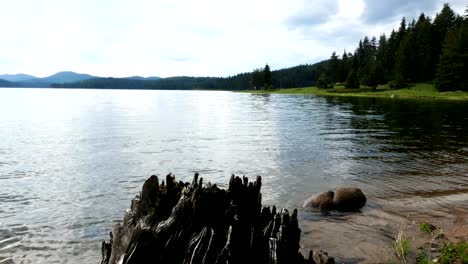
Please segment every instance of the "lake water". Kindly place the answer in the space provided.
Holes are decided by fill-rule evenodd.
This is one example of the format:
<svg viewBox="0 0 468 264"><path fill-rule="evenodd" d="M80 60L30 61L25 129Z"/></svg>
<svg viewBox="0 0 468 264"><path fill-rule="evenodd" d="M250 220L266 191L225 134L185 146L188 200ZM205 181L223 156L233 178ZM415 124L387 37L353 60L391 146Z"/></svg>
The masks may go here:
<svg viewBox="0 0 468 264"><path fill-rule="evenodd" d="M438 219L457 218L468 212L468 103L356 98L339 98L291 95L261 95L225 92L197 91L65 90L40 89L0 89L0 263L99 263L101 241L107 238L112 225L122 217L131 200L140 190L145 179L152 174L163 175L173 172L179 180L189 181L195 172L199 172L205 179L225 187L231 174L263 177L263 204L289 208L301 208L300 217L303 232L302 245L306 248L323 248L333 255L352 262L377 260L382 250L391 250L392 226L403 218L422 216ZM325 216L317 212L301 210L302 201L312 194L343 185L359 186L368 196L368 204L360 214L333 214Z"/></svg>

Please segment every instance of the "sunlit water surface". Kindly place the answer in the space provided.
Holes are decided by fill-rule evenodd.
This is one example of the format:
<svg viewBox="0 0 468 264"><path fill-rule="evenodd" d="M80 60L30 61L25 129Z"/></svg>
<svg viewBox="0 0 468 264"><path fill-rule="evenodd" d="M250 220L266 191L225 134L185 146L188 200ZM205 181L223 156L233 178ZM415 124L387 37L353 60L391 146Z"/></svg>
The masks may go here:
<svg viewBox="0 0 468 264"><path fill-rule="evenodd" d="M323 248L344 261L353 262L378 260L383 251L391 251L392 225L406 217L421 215L437 218L458 217L468 212L468 104L464 102L443 102L375 99L338 98L290 95L261 95L225 92L187 91L72 90L32 89L0 89L0 263L97 263L100 259L100 242L108 237L112 224L121 219L132 198L138 193L145 179L152 174L164 175L172 171L180 180L189 181L195 172L199 172L205 179L225 187L231 174L263 177L263 204L301 210L302 244L305 248ZM359 186L367 194L369 201L361 214L323 214L301 209L303 200L313 194L344 185Z"/></svg>

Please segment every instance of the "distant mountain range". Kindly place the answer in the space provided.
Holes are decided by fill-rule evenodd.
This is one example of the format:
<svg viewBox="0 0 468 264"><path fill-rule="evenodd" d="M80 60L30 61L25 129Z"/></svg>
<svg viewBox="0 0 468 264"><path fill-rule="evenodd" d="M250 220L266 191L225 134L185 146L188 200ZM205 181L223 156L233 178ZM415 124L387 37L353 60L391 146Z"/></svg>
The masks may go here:
<svg viewBox="0 0 468 264"><path fill-rule="evenodd" d="M252 72L241 73L233 76L225 77L201 77L179 76L166 78L133 76L122 78L104 77L100 77L87 74L81 74L68 71L64 71L44 78L40 78L33 76L24 74L8 75L0 75L0 87L48 88L59 88L100 89L140 89L163 90L239 90L254 89L253 78L260 78ZM306 64L278 70L271 71L271 86L277 88L293 88L314 86L319 77L319 73L328 67L329 60L325 60L314 64Z"/></svg>
<svg viewBox="0 0 468 264"><path fill-rule="evenodd" d="M69 71L63 71L65 72L60 72L44 78L38 78L26 80L24 81L29 82L33 82L52 83L63 83L76 82L94 78L98 77L87 74L81 74Z"/></svg>
<svg viewBox="0 0 468 264"><path fill-rule="evenodd" d="M134 76L130 76L132 77L127 77L123 79L138 80L158 80L162 78L158 77L148 77Z"/></svg>
<svg viewBox="0 0 468 264"><path fill-rule="evenodd" d="M13 82L8 81L6 80L0 79L0 87L15 87L15 83Z"/></svg>
<svg viewBox="0 0 468 264"><path fill-rule="evenodd" d="M74 83L94 79L102 77L85 74L76 73L71 71L63 71L44 78L39 78L31 75L25 74L0 74L0 87L46 87L44 88L50 87L54 84L61 84ZM122 78L120 79L139 80L143 81L147 80L151 80L152 81L161 79L158 77L152 77L130 76L132 77Z"/></svg>
<svg viewBox="0 0 468 264"><path fill-rule="evenodd" d="M180 76L164 78L144 78L136 76L124 78L96 78L70 83L52 84L51 87L56 88L106 89L133 89L144 90L142 89L153 90L239 90L254 89L253 84L253 78L259 78L253 72L249 72L227 77L200 77ZM324 61L311 65L301 65L289 68L279 70L271 71L271 76L272 86L278 88L292 88L314 86L319 76L320 69L327 67L328 61Z"/></svg>
<svg viewBox="0 0 468 264"><path fill-rule="evenodd" d="M0 75L0 79L11 82L16 82L25 81L31 79L39 79L36 77L31 75L23 74L2 74L4 75Z"/></svg>

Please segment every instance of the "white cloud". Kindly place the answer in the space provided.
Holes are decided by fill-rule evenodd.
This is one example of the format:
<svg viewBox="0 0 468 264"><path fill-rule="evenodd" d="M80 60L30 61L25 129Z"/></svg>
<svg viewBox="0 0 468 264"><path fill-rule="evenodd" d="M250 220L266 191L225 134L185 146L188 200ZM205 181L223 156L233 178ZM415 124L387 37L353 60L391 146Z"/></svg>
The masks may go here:
<svg viewBox="0 0 468 264"><path fill-rule="evenodd" d="M338 1L336 0L316 0L314 1L304 1L301 9L295 14L288 19L288 24L293 28L297 26L306 25L315 25L323 23L328 21L332 16L336 14L339 8Z"/></svg>
<svg viewBox="0 0 468 264"><path fill-rule="evenodd" d="M202 76L225 76L252 70L267 63L274 69L312 62L328 57L332 51L353 50L358 40L365 35L379 35L397 25L399 18L375 24L367 24L364 18L368 11L363 0L339 0L333 1L311 0L242 0L232 1L210 0L99 0L21 0L9 1L3 0L0 21L0 73L27 73L44 76L63 70L70 70L104 76L155 75L165 77L179 75ZM463 5L458 2L459 10L463 10Z"/></svg>
<svg viewBox="0 0 468 264"><path fill-rule="evenodd" d="M404 16L412 19L417 17L422 11L427 15L435 15L435 11L440 11L444 3L448 3L456 10L461 12L466 5L466 0L417 0L413 1L403 0L387 0L383 1L365 0L366 6L364 14L365 21L372 23L380 23L384 21L388 22L396 19L400 19Z"/></svg>

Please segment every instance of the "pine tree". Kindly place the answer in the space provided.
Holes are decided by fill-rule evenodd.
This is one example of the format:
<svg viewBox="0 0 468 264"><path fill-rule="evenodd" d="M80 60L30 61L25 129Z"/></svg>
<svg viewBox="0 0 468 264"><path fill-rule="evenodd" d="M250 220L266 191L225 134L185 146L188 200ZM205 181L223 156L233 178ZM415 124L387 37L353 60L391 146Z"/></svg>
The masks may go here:
<svg viewBox="0 0 468 264"><path fill-rule="evenodd" d="M417 23L413 20L406 28L405 22L405 18L403 18L400 27L399 32L397 32L397 37L400 38L399 45L396 54L393 73L394 73L394 80L391 84L392 88L401 88L406 86L407 82L412 80L415 75L415 61L416 61L414 52L415 48L414 33L414 28Z"/></svg>
<svg viewBox="0 0 468 264"><path fill-rule="evenodd" d="M330 82L328 77L325 72L322 72L319 77L317 81L316 86L319 88L324 89L328 88Z"/></svg>
<svg viewBox="0 0 468 264"><path fill-rule="evenodd" d="M376 86L375 73L376 59L377 41L374 36L370 41L368 37L365 37L363 41L361 42L359 47L357 51L358 65L357 71L359 82L364 85L371 86Z"/></svg>
<svg viewBox="0 0 468 264"><path fill-rule="evenodd" d="M410 71L409 62L409 56L410 58L409 52L411 52L409 46L410 42L410 38L405 38L400 44L397 53L394 70L394 82L391 84L392 88L402 88L407 85L407 82L409 78L409 69Z"/></svg>
<svg viewBox="0 0 468 264"><path fill-rule="evenodd" d="M435 76L435 63L438 59L434 55L433 39L431 19L423 14L421 14L418 19L412 31L413 50L412 54L414 61L412 66L414 67L413 74L411 77L412 81L419 82L423 82L432 81Z"/></svg>
<svg viewBox="0 0 468 264"><path fill-rule="evenodd" d="M443 41L445 37L450 30L454 28L456 19L456 15L454 11L453 11L448 3L445 3L440 13L437 14L434 20L434 25L436 32L438 35L439 39Z"/></svg>
<svg viewBox="0 0 468 264"><path fill-rule="evenodd" d="M406 18L404 17L403 17L400 23L400 25L399 29L396 34L396 39L397 45L397 49L401 41L403 41L404 38L406 34L407 30L406 22Z"/></svg>
<svg viewBox="0 0 468 264"><path fill-rule="evenodd" d="M352 89L356 88L360 88L360 85L358 77L357 68L359 67L358 56L357 51L356 51L352 58L352 65L349 73L346 80L345 85L346 88L352 88Z"/></svg>
<svg viewBox="0 0 468 264"><path fill-rule="evenodd" d="M399 44L397 38L397 33L393 29L387 42L387 47L384 53L385 58L382 62L384 69L385 67L386 73L386 81L388 81L394 79L394 76L395 60Z"/></svg>
<svg viewBox="0 0 468 264"><path fill-rule="evenodd" d="M337 82L341 73L339 72L341 71L340 66L340 61L337 55L336 56L336 52L333 52L330 59L329 64L329 68L328 73L329 71L330 82L333 84Z"/></svg>
<svg viewBox="0 0 468 264"><path fill-rule="evenodd" d="M263 89L264 83L264 75L262 70L260 69L256 69L252 72L251 77L251 83L254 89Z"/></svg>
<svg viewBox="0 0 468 264"><path fill-rule="evenodd" d="M268 64L267 63L263 71L263 77L264 85L265 89L272 89L272 76L270 68Z"/></svg>
<svg viewBox="0 0 468 264"><path fill-rule="evenodd" d="M443 46L443 52L441 56L437 74L436 86L438 90L443 91L457 90L468 91L468 75L467 77L468 69L468 19L465 19L463 25L449 32Z"/></svg>
<svg viewBox="0 0 468 264"><path fill-rule="evenodd" d="M345 50L342 56L342 58L340 62L340 69L339 82L341 83L345 82L351 68L352 59L352 55L351 54L347 54Z"/></svg>
<svg viewBox="0 0 468 264"><path fill-rule="evenodd" d="M385 70L385 65L389 62L385 61L387 60L388 44L387 39L385 34L384 34L380 36L378 45L376 53L376 65L375 74L376 82L379 84L383 84L387 82L388 74Z"/></svg>
<svg viewBox="0 0 468 264"><path fill-rule="evenodd" d="M443 44L446 38L448 32L452 30L455 26L456 22L456 16L454 12L451 8L449 4L444 4L444 5L440 13L437 14L434 20L433 25L433 38L434 56L436 56L435 62L433 66L435 67L439 62L439 57L442 52Z"/></svg>

